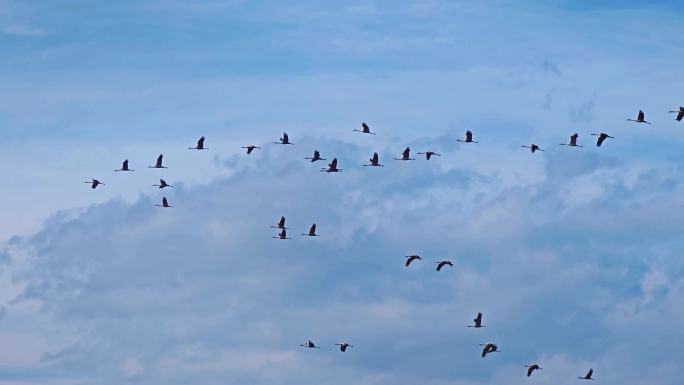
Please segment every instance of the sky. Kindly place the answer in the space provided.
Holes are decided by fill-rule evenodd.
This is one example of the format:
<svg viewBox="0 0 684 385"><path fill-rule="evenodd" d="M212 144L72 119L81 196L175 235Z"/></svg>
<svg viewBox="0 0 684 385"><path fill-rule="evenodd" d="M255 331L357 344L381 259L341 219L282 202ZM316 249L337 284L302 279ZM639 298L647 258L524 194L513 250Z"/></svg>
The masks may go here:
<svg viewBox="0 0 684 385"><path fill-rule="evenodd" d="M399 385L576 384L590 367L601 384L680 385L683 354L675 347L684 337L684 265L681 254L684 200L684 125L667 112L683 105L684 10L677 1L325 1L24 1L0 0L0 155L4 165L0 207L0 385L208 384L324 384ZM326 158L338 157L341 174L320 173L321 164L306 161L316 148ZM406 147L442 154L432 160L394 161ZM275 240L272 224L284 214L293 240ZM480 358L481 343L495 342L503 352ZM577 131L581 148L558 146ZM641 108L652 125L628 122ZM480 311L488 328L466 328ZM200 136L206 136L207 151L189 151ZM597 149L592 132L614 135ZM148 169L161 152L169 169ZM535 363L544 369L526 379L524 365ZM362 167L378 151L383 168ZM453 260L454 267L435 272L436 260ZM161 191L151 186L161 177L175 187ZM458 143L469 128L479 144ZM248 157L240 147L249 143L263 147ZM286 130L294 146L273 144ZM320 238L301 237L315 221ZM377 136L353 132L366 121ZM95 177L106 184L93 190L83 182ZM114 173L127 158L134 173ZM333 345L343 341L355 346L343 354ZM424 256L406 269L404 255ZM533 143L546 151L533 154L521 146ZM174 209L154 207L166 196ZM309 339L322 349L300 348Z"/></svg>

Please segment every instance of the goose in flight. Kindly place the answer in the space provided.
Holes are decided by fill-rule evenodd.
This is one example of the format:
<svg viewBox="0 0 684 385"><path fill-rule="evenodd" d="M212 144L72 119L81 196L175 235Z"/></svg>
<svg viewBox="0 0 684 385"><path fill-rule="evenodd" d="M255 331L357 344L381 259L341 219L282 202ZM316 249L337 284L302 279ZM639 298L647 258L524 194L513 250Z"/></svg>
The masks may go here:
<svg viewBox="0 0 684 385"><path fill-rule="evenodd" d="M161 205L157 204L156 206L166 208L173 208L173 206L170 206L166 197L163 197Z"/></svg>
<svg viewBox="0 0 684 385"><path fill-rule="evenodd" d="M369 126L364 122L361 123L362 128L361 130L357 129L354 129L354 131L366 134L376 135L375 133L371 132Z"/></svg>
<svg viewBox="0 0 684 385"><path fill-rule="evenodd" d="M444 266L449 265L447 266L453 267L453 265L451 261L440 261L435 263L439 264L438 265L436 269L436 271L440 271Z"/></svg>
<svg viewBox="0 0 684 385"><path fill-rule="evenodd" d="M282 138L279 138L279 142L275 142L273 143L286 145L290 145L294 144L289 141L289 137L287 133L283 133L283 134Z"/></svg>
<svg viewBox="0 0 684 385"><path fill-rule="evenodd" d="M477 328L482 328L487 326L482 325L482 318L483 316L481 312L478 312L478 313L475 319L473 320L474 324L475 325L468 325L468 327Z"/></svg>
<svg viewBox="0 0 684 385"><path fill-rule="evenodd" d="M152 186L162 189L166 187L174 187L171 185L167 184L167 183L164 179L160 179L160 184L155 184Z"/></svg>
<svg viewBox="0 0 684 385"><path fill-rule="evenodd" d="M629 121L640 123L642 123L651 124L651 123L645 120L645 115L643 111L641 110L639 110L637 117L637 119L626 119Z"/></svg>
<svg viewBox="0 0 684 385"><path fill-rule="evenodd" d="M527 377L530 377L535 370L542 370L542 369L538 364L534 364L532 365L525 365L526 368L528 368L527 373Z"/></svg>
<svg viewBox="0 0 684 385"><path fill-rule="evenodd" d="M436 153L432 151L428 151L424 152L419 152L416 154L425 155L426 159L426 160L430 160L432 156L441 156L441 154Z"/></svg>
<svg viewBox="0 0 684 385"><path fill-rule="evenodd" d="M290 229L286 227L285 226L285 222L286 220L284 216L281 216L281 217L275 226L271 226L271 228L284 229Z"/></svg>
<svg viewBox="0 0 684 385"><path fill-rule="evenodd" d="M457 141L465 143L480 143L476 141L473 141L473 133L469 130L467 130L465 134L465 136L464 140L462 140L458 139Z"/></svg>
<svg viewBox="0 0 684 385"><path fill-rule="evenodd" d="M584 147L582 146L577 144L577 140L579 135L576 133L574 133L574 134L570 136L570 139L568 143L562 143L559 145L574 147Z"/></svg>
<svg viewBox="0 0 684 385"><path fill-rule="evenodd" d="M203 135L198 141L196 147L190 147L187 149L202 150L208 150L208 148L204 147L205 138Z"/></svg>
<svg viewBox="0 0 684 385"><path fill-rule="evenodd" d="M582 377L578 377L579 379L586 380L594 380L594 378L592 378L593 373L593 369L591 368L590 368L586 375Z"/></svg>
<svg viewBox="0 0 684 385"><path fill-rule="evenodd" d="M105 184L96 179L92 178L92 180L90 181L86 181L82 183L90 184L92 189L96 189L99 185L105 185Z"/></svg>
<svg viewBox="0 0 684 385"><path fill-rule="evenodd" d="M124 160L122 164L122 168L121 169L113 170L117 172L120 171L134 171L134 170L129 168L129 162L127 158L126 160Z"/></svg>
<svg viewBox="0 0 684 385"><path fill-rule="evenodd" d="M496 344L490 343L486 343L488 344L480 344L480 346L483 346L482 354L482 358L486 357L486 355L492 353L497 352L501 352Z"/></svg>
<svg viewBox="0 0 684 385"><path fill-rule="evenodd" d="M410 264L415 260L422 260L422 258L420 256L416 255L408 255L410 256L405 256L406 260L405 265L405 267L409 267Z"/></svg>
<svg viewBox="0 0 684 385"><path fill-rule="evenodd" d="M321 169L321 172L331 173L335 172L341 172L342 170L343 169L338 169L337 166L338 161L337 158L333 158L333 160L329 163L327 168L325 168L325 167Z"/></svg>
<svg viewBox="0 0 684 385"><path fill-rule="evenodd" d="M530 144L532 145L524 145L520 147L525 148L529 148L531 152L531 153L535 153L537 151L545 151L539 147L539 146L535 144Z"/></svg>
<svg viewBox="0 0 684 385"><path fill-rule="evenodd" d="M596 145L597 147L601 147L601 146L605 140L605 139L610 138L615 138L607 134L603 133L598 134L594 133L589 134L593 136L598 136L598 137Z"/></svg>
<svg viewBox="0 0 684 385"><path fill-rule="evenodd" d="M679 110L673 110L668 112L671 113L675 113L677 114L675 118L677 122L678 121L682 121L682 120L684 117L684 107L681 107L680 105Z"/></svg>
<svg viewBox="0 0 684 385"><path fill-rule="evenodd" d="M314 222L310 228L308 232L309 233L306 233L300 234L304 236L315 237L320 235L316 234L316 225Z"/></svg>
<svg viewBox="0 0 684 385"><path fill-rule="evenodd" d="M164 166L163 165L163 154L160 154L158 157L154 166L148 166L148 168L169 168Z"/></svg>
<svg viewBox="0 0 684 385"><path fill-rule="evenodd" d="M248 146L243 146L240 148L246 149L248 155L252 153L254 149L260 149L262 148L254 145L246 145Z"/></svg>
<svg viewBox="0 0 684 385"><path fill-rule="evenodd" d="M346 352L347 348L351 347L355 347L354 346L347 343L338 343L334 345L336 345L340 347L340 351L342 352Z"/></svg>
<svg viewBox="0 0 684 385"><path fill-rule="evenodd" d="M410 147L407 147L402 153L402 157L400 158L393 158L396 160L400 160L404 161L415 160L414 158L410 158L410 151L411 151Z"/></svg>
<svg viewBox="0 0 684 385"><path fill-rule="evenodd" d="M287 233L285 228L284 228L279 232L278 236L273 236L272 238L283 240L290 239L292 239L287 237Z"/></svg>
<svg viewBox="0 0 684 385"><path fill-rule="evenodd" d="M318 150L314 150L313 156L311 157L306 157L305 159L312 161L310 162L315 162L319 160L326 160L325 158L321 158L320 153Z"/></svg>
<svg viewBox="0 0 684 385"><path fill-rule="evenodd" d="M304 344L300 344L299 346L311 349L316 348L321 348L317 346L313 343L313 342L309 340L308 342Z"/></svg>
<svg viewBox="0 0 684 385"><path fill-rule="evenodd" d="M371 157L369 161L371 163L362 165L365 167L371 166L372 167L384 167L384 165L380 164L379 161L379 157L377 152L374 152L373 156Z"/></svg>

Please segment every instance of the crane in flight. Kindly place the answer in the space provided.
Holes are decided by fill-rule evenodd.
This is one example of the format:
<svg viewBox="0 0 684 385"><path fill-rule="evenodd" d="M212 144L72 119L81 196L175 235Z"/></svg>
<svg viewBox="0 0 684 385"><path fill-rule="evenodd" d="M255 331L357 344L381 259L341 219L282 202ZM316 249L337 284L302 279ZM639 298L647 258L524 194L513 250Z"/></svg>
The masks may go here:
<svg viewBox="0 0 684 385"><path fill-rule="evenodd" d="M166 197L163 197L161 206L160 204L155 205L158 207L169 208L173 208L173 206L170 206Z"/></svg>
<svg viewBox="0 0 684 385"><path fill-rule="evenodd" d="M333 160L329 163L327 168L325 167L321 169L321 172L332 173L341 172L342 170L337 167L338 162L337 158L333 158Z"/></svg>
<svg viewBox="0 0 684 385"><path fill-rule="evenodd" d="M337 343L336 346L339 346L340 351L342 352L346 352L347 348L351 347L355 347L354 346L347 343Z"/></svg>
<svg viewBox="0 0 684 385"><path fill-rule="evenodd" d="M480 346L483 346L482 354L482 358L486 357L486 355L492 353L497 352L501 352L496 344L490 343L486 343L488 344L480 344Z"/></svg>
<svg viewBox="0 0 684 385"><path fill-rule="evenodd" d="M586 380L594 380L594 378L592 378L593 373L593 369L591 368L590 368L586 375L582 377L578 377L579 379Z"/></svg>
<svg viewBox="0 0 684 385"><path fill-rule="evenodd" d="M584 147L582 146L577 144L577 140L579 135L577 133L573 133L575 134L571 135L568 143L562 143L559 145L574 147Z"/></svg>
<svg viewBox="0 0 684 385"><path fill-rule="evenodd" d="M473 319L474 325L468 325L468 327L475 328L482 328L487 326L482 325L482 318L483 316L481 312L478 312L477 317Z"/></svg>
<svg viewBox="0 0 684 385"><path fill-rule="evenodd" d="M127 171L134 171L134 170L129 168L129 160L127 159L123 161L121 169L114 170L115 172L122 171L126 172Z"/></svg>
<svg viewBox="0 0 684 385"><path fill-rule="evenodd" d="M375 133L371 132L369 126L364 122L362 122L361 127L362 125L362 129L361 130L357 129L352 130L358 132L365 134L377 135Z"/></svg>
<svg viewBox="0 0 684 385"><path fill-rule="evenodd" d="M90 184L92 189L96 189L99 185L106 185L93 177L92 180L83 182L83 183L88 184Z"/></svg>
<svg viewBox="0 0 684 385"><path fill-rule="evenodd" d="M299 346L311 349L315 348L317 349L321 347L316 346L313 342L309 340L308 342L304 344L300 344Z"/></svg>
<svg viewBox="0 0 684 385"><path fill-rule="evenodd" d="M411 151L410 147L406 147L404 151L402 153L402 157L400 158L393 158L396 160L400 160L404 161L415 160L414 158L410 158L410 151Z"/></svg>
<svg viewBox="0 0 684 385"><path fill-rule="evenodd" d="M684 107L680 106L678 110L673 110L668 112L671 113L675 113L677 114L675 118L676 121L682 121L682 120L684 117Z"/></svg>
<svg viewBox="0 0 684 385"><path fill-rule="evenodd" d="M188 149L201 150L207 150L210 148L204 147L205 138L203 135L198 141L196 147L188 147Z"/></svg>
<svg viewBox="0 0 684 385"><path fill-rule="evenodd" d="M409 266L413 261L418 260L422 260L422 258L418 255L407 255L409 256L405 256L406 260L405 265L405 267L409 267Z"/></svg>
<svg viewBox="0 0 684 385"><path fill-rule="evenodd" d="M637 117L637 119L626 119L629 121L640 123L642 123L651 124L651 123L645 120L645 115L643 111L641 110L639 110Z"/></svg>
<svg viewBox="0 0 684 385"><path fill-rule="evenodd" d="M426 160L430 160L432 156L441 156L441 154L433 152L434 151L427 151L425 152L417 152L417 154L424 155L425 155L426 159Z"/></svg>
<svg viewBox="0 0 684 385"><path fill-rule="evenodd" d="M148 168L155 168L159 169L164 168L169 168L164 166L163 165L163 154L160 154L157 158L156 162L154 166L148 166Z"/></svg>
<svg viewBox="0 0 684 385"><path fill-rule="evenodd" d="M290 239L292 239L287 237L287 233L285 228L284 228L279 232L278 236L273 236L272 238L283 240Z"/></svg>
<svg viewBox="0 0 684 385"><path fill-rule="evenodd" d="M318 150L314 150L313 156L311 157L306 157L305 159L312 161L310 162L315 162L319 160L326 160L326 159L321 157L320 153Z"/></svg>
<svg viewBox="0 0 684 385"><path fill-rule="evenodd" d="M596 145L597 147L601 147L601 146L605 140L605 139L610 138L615 138L611 136L602 132L603 133L598 134L594 133L589 134L593 136L598 136L597 142Z"/></svg>
<svg viewBox="0 0 684 385"><path fill-rule="evenodd" d="M532 365L525 365L526 368L528 368L527 373L527 377L530 377L535 370L542 370L542 369L538 364L534 364Z"/></svg>
<svg viewBox="0 0 684 385"><path fill-rule="evenodd" d="M473 141L473 133L469 130L467 130L465 134L464 140L462 140L458 139L457 141L465 143L480 143L476 141Z"/></svg>
<svg viewBox="0 0 684 385"><path fill-rule="evenodd" d="M520 147L525 148L529 148L532 154L533 152L533 154L537 151L545 151L539 147L539 146L535 144L530 144L532 145L524 145Z"/></svg>
<svg viewBox="0 0 684 385"><path fill-rule="evenodd" d="M304 235L303 236L316 237L320 235L316 234L316 225L314 222L310 228L308 232L309 233L304 233L300 235Z"/></svg>
<svg viewBox="0 0 684 385"><path fill-rule="evenodd" d="M379 157L377 152L374 152L373 156L370 158L369 163L370 164L365 164L362 166L367 167L369 166L374 167L384 167L384 165L380 164L379 161Z"/></svg>
<svg viewBox="0 0 684 385"><path fill-rule="evenodd" d="M158 188L162 189L166 187L174 187L171 185L167 184L167 183L164 179L160 179L160 184L153 184L154 187L158 187Z"/></svg>
<svg viewBox="0 0 684 385"><path fill-rule="evenodd" d="M437 266L436 271L440 271L443 267L449 265L447 266L453 267L453 265L451 261L446 260L444 261L440 261L436 262L437 264Z"/></svg>
<svg viewBox="0 0 684 385"><path fill-rule="evenodd" d="M284 229L290 229L286 227L285 228L285 224L286 220L284 216L281 216L281 217L275 226L271 226L271 228Z"/></svg>
<svg viewBox="0 0 684 385"><path fill-rule="evenodd" d="M282 138L279 138L279 142L274 142L275 144L292 145L294 144L289 141L289 137L287 133L283 133L283 134Z"/></svg>
<svg viewBox="0 0 684 385"><path fill-rule="evenodd" d="M254 145L246 145L248 146L243 146L240 148L246 149L248 155L252 153L254 149L260 149L262 148Z"/></svg>

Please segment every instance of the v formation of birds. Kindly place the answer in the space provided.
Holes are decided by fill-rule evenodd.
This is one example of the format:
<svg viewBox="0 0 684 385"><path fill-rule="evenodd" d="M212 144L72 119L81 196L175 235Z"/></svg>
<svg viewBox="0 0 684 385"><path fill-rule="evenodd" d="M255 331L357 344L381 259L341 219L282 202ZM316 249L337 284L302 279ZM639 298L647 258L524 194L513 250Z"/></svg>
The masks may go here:
<svg viewBox="0 0 684 385"><path fill-rule="evenodd" d="M281 216L279 220L271 227L279 232L273 238L280 240L289 240L285 216ZM496 344L491 342L482 344L481 358L484 358L493 353L502 352ZM338 159L333 157L326 167L322 167L320 171L328 173L338 173L343 171L338 166ZM488 327L483 323L483 314L479 311L469 328L479 329ZM380 162L379 154L375 151L367 164L363 164L364 167L385 167ZM589 134L597 137L596 146L601 147L607 139L614 139L614 137L603 132ZM409 268L414 264L424 259L418 255L406 255L404 264L405 268ZM411 161L417 159L411 157L411 147L406 147L399 157L393 159L400 161ZM463 138L456 141L467 144L477 144L472 131L467 130ZM573 133L567 143L560 143L561 146L584 147L578 143L579 133ZM164 155L160 154L153 165L149 165L148 168L157 169L164 169L169 168L164 165ZM635 120L629 117L628 121L637 123L652 124L645 119L645 113L639 109ZM445 267L453 268L453 263L448 260L435 261L437 272L442 271ZM541 371L542 367L536 364L525 365L527 378L531 376L536 371ZM299 235L306 237L318 237L317 230L317 225L313 222L308 231ZM376 135L364 121L359 129L352 130L361 134ZM210 150L205 145L205 137L201 137L197 142L196 146L187 148L193 150ZM304 159L313 162L326 160L318 150L314 150L313 155ZM93 189L107 185L93 177L90 181L84 181ZM286 132L275 144L282 145L294 145ZM668 111L676 114L675 120L679 122L684 119L684 107L678 107L680 109ZM521 145L533 154L539 151L546 151L536 144ZM125 159L122 164L121 168L113 171L117 172L131 172L136 170L129 168L129 160ZM442 155L433 151L422 151L415 154L424 155L426 160ZM262 147L249 144L241 147L249 155ZM341 352L345 352L350 348L355 346L345 342L335 344ZM162 208L174 208L164 195L160 204L155 205ZM159 183L152 186L162 189L174 186L159 178ZM309 349L319 349L320 347L310 340L300 346ZM577 378L583 380L594 380L591 367L586 374Z"/></svg>

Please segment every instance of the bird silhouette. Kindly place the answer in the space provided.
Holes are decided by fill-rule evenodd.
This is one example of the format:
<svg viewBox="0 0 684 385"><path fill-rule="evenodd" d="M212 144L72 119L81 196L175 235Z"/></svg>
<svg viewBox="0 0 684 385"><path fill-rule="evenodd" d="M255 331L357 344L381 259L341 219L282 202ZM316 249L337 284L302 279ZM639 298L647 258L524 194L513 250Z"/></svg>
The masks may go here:
<svg viewBox="0 0 684 385"><path fill-rule="evenodd" d="M482 358L486 357L486 355L492 353L496 352L500 352L497 345L492 343L488 343L486 344L480 344L480 346L483 346L482 354Z"/></svg>
<svg viewBox="0 0 684 385"><path fill-rule="evenodd" d="M299 346L300 346L311 349L316 348L321 348L317 346L313 343L313 342L309 340L308 342L304 344L300 344Z"/></svg>
<svg viewBox="0 0 684 385"><path fill-rule="evenodd" d="M416 154L425 155L426 159L426 160L430 160L432 156L441 156L441 154L436 153L432 151L428 151L424 152L419 152Z"/></svg>
<svg viewBox="0 0 684 385"><path fill-rule="evenodd" d="M465 134L464 140L462 140L458 139L457 141L465 143L480 143L476 141L473 141L473 133L469 130L467 130Z"/></svg>
<svg viewBox="0 0 684 385"><path fill-rule="evenodd" d="M113 170L117 172L119 171L123 171L125 172L128 171L134 171L134 170L129 168L129 160L127 159L123 161L121 169Z"/></svg>
<svg viewBox="0 0 684 385"><path fill-rule="evenodd" d="M592 378L593 373L593 369L591 368L590 368L586 375L582 377L578 377L579 379L586 380L594 380L594 378Z"/></svg>
<svg viewBox="0 0 684 385"><path fill-rule="evenodd" d="M367 167L369 166L374 167L384 167L384 165L380 164L379 161L379 157L377 152L374 152L373 156L370 158L369 163L370 164L365 164L362 166Z"/></svg>
<svg viewBox="0 0 684 385"><path fill-rule="evenodd" d="M474 324L475 325L468 325L468 327L475 328L482 328L487 326L482 325L482 318L483 316L481 312L478 312L478 313L475 319L473 320Z"/></svg>
<svg viewBox="0 0 684 385"><path fill-rule="evenodd" d="M205 138L203 135L198 141L196 147L190 147L187 149L202 150L208 150L208 148L204 147Z"/></svg>
<svg viewBox="0 0 684 385"><path fill-rule="evenodd" d="M285 224L286 220L284 216L280 216L282 217L280 218L275 226L271 226L271 228L284 229L290 229L286 227L285 228Z"/></svg>
<svg viewBox="0 0 684 385"><path fill-rule="evenodd" d="M105 185L105 184L96 179L92 178L92 180L90 181L86 181L82 183L89 184L90 184L92 189L96 189L99 185Z"/></svg>
<svg viewBox="0 0 684 385"><path fill-rule="evenodd" d="M273 236L272 238L283 240L290 239L292 239L287 237L287 233L285 228L282 228L278 235L279 236Z"/></svg>
<svg viewBox="0 0 684 385"><path fill-rule="evenodd" d="M570 139L568 143L562 143L559 145L574 147L584 147L577 144L577 140L579 135L576 133L574 133L574 134L570 136Z"/></svg>
<svg viewBox="0 0 684 385"><path fill-rule="evenodd" d="M152 185L161 189L165 188L166 187L174 187L171 185L167 184L167 183L164 179L160 179L160 184L154 184Z"/></svg>
<svg viewBox="0 0 684 385"><path fill-rule="evenodd" d="M331 173L335 173L343 171L337 167L338 162L337 158L333 158L333 160L329 163L327 168L325 167L321 169L321 172Z"/></svg>
<svg viewBox="0 0 684 385"><path fill-rule="evenodd" d="M251 145L246 145L248 146L243 146L240 148L246 149L248 155L252 153L254 149L260 149L262 148L257 146Z"/></svg>
<svg viewBox="0 0 684 385"><path fill-rule="evenodd" d="M531 152L531 153L535 153L537 151L545 151L539 147L539 146L535 144L530 144L532 145L524 145L520 147L525 148L529 148Z"/></svg>
<svg viewBox="0 0 684 385"><path fill-rule="evenodd" d="M675 113L677 114L675 118L676 121L681 121L684 117L684 107L682 107L680 106L678 110L673 110L668 112L671 113Z"/></svg>
<svg viewBox="0 0 684 385"><path fill-rule="evenodd" d="M314 150L313 156L311 157L306 157L305 159L312 161L310 162L315 162L319 160L326 160L325 158L321 158L320 153L318 150Z"/></svg>
<svg viewBox="0 0 684 385"><path fill-rule="evenodd" d="M338 345L341 352L346 352L347 348L351 347L355 347L354 346L347 343L338 343L334 345Z"/></svg>
<svg viewBox="0 0 684 385"><path fill-rule="evenodd" d="M165 168L169 168L164 166L163 165L163 154L160 154L158 157L154 166L148 166L148 168L158 168L156 169Z"/></svg>
<svg viewBox="0 0 684 385"><path fill-rule="evenodd" d="M170 206L166 197L163 197L161 205L157 204L156 206L166 208L173 208L173 206Z"/></svg>
<svg viewBox="0 0 684 385"><path fill-rule="evenodd" d="M371 132L369 126L364 122L361 123L362 128L361 130L357 129L352 130L354 131L366 134L376 135L375 133Z"/></svg>
<svg viewBox="0 0 684 385"><path fill-rule="evenodd" d="M643 111L641 110L639 110L637 117L637 119L626 119L629 121L640 123L642 123L651 124L651 123L645 120L645 115Z"/></svg>
<svg viewBox="0 0 684 385"><path fill-rule="evenodd" d="M436 269L436 271L440 271L443 267L447 265L451 267L453 267L453 266L452 262L448 261L440 261L435 263L439 264L438 265Z"/></svg>
<svg viewBox="0 0 684 385"><path fill-rule="evenodd" d="M542 370L542 369L538 364L534 364L532 365L525 365L526 368L528 368L527 373L527 377L530 377L535 370Z"/></svg>
<svg viewBox="0 0 684 385"><path fill-rule="evenodd" d="M393 158L396 160L400 160L404 161L415 160L414 158L410 158L410 151L411 151L410 147L406 147L404 151L402 153L402 157L400 158Z"/></svg>
<svg viewBox="0 0 684 385"><path fill-rule="evenodd" d="M277 144L290 145L294 144L289 141L289 137L287 133L283 133L282 139L281 137L279 140L279 142L274 142Z"/></svg>
<svg viewBox="0 0 684 385"><path fill-rule="evenodd" d="M615 138L607 134L603 133L598 134L594 133L589 134L593 136L598 136L598 137L596 145L597 147L601 147L601 146L605 140L605 139L610 138Z"/></svg>
<svg viewBox="0 0 684 385"><path fill-rule="evenodd" d="M416 255L408 255L410 256L405 256L406 260L405 265L405 267L409 267L410 264L415 260L422 260L422 258L420 256Z"/></svg>
<svg viewBox="0 0 684 385"><path fill-rule="evenodd" d="M308 232L309 233L304 233L300 235L312 237L320 236L316 234L316 225L314 222L310 228Z"/></svg>

